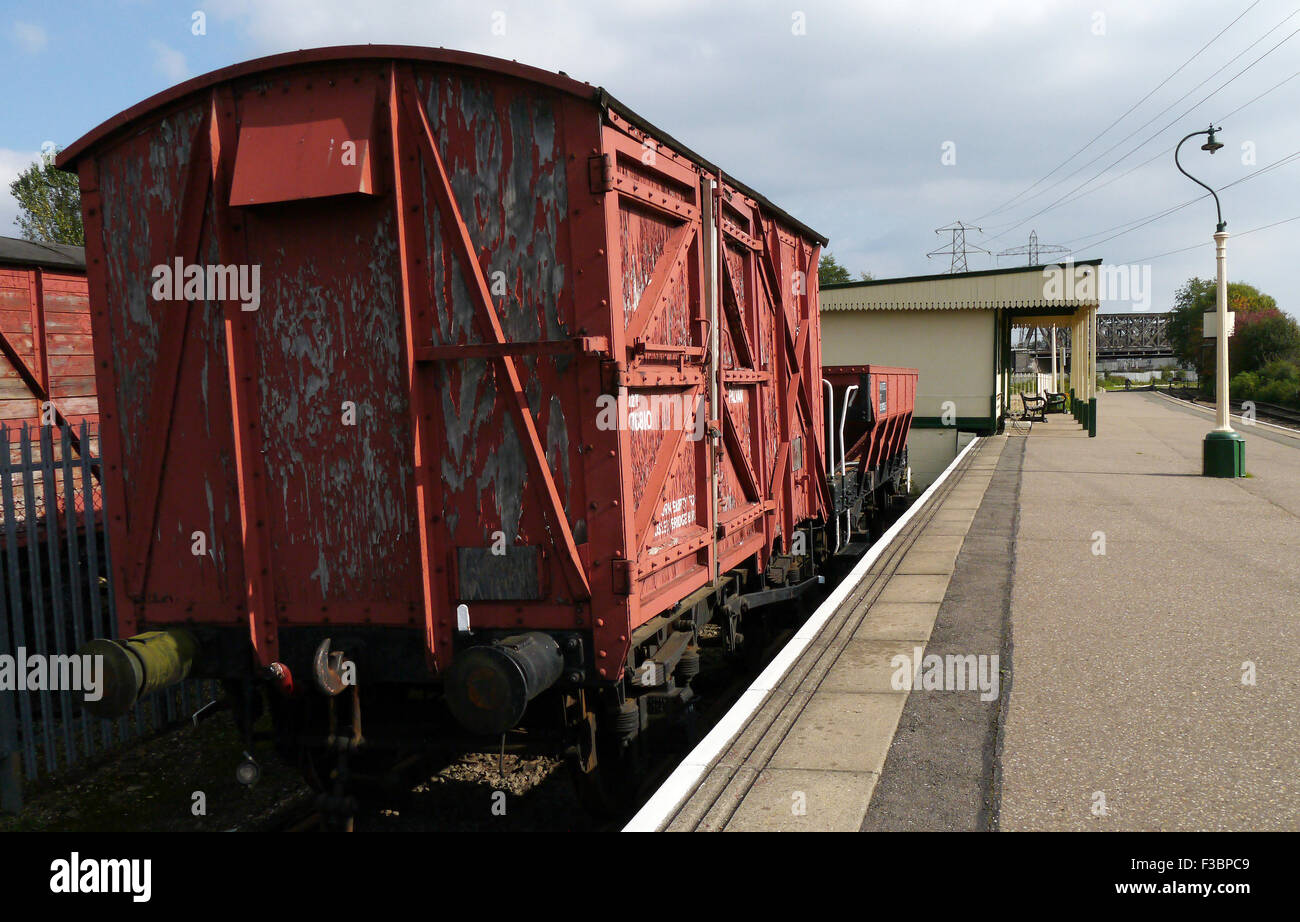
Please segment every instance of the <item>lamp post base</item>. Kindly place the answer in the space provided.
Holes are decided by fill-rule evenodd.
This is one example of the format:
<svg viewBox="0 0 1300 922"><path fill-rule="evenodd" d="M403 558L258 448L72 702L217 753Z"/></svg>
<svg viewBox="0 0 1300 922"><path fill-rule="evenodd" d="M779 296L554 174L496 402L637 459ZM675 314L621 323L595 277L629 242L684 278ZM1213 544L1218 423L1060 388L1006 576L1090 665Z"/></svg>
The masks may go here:
<svg viewBox="0 0 1300 922"><path fill-rule="evenodd" d="M1228 478L1245 476L1244 456L1245 452L1245 440L1235 431L1214 430L1207 434L1203 442L1203 476Z"/></svg>

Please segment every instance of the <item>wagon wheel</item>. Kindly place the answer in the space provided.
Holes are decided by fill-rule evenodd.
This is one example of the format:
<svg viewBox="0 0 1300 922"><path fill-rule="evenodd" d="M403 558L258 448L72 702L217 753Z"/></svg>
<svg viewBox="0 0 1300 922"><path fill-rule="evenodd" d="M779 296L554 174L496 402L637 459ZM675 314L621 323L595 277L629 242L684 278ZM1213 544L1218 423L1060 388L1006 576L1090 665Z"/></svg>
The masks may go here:
<svg viewBox="0 0 1300 922"><path fill-rule="evenodd" d="M566 761L579 799L585 809L594 816L606 819L618 818L632 807L644 781L644 775L639 738L627 742L611 733L599 733L596 715L588 711L578 729L579 741L566 752Z"/></svg>

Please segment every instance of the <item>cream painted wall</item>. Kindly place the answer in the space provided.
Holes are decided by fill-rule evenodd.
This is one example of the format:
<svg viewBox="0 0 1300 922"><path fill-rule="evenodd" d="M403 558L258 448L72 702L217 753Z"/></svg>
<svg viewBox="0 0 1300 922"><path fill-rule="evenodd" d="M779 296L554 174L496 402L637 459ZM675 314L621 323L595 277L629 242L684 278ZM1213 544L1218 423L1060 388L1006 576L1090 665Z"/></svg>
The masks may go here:
<svg viewBox="0 0 1300 922"><path fill-rule="evenodd" d="M908 461L912 471L912 491L918 493L933 483L959 452L959 433L954 429L912 429L909 434L908 447Z"/></svg>
<svg viewBox="0 0 1300 922"><path fill-rule="evenodd" d="M994 370L995 311L970 309L966 310L919 310L825 311L821 312L822 365L877 364L917 368L919 372L915 413L917 417L942 417L946 400L955 402L957 416L987 418L999 379ZM913 428L913 445L919 431Z"/></svg>

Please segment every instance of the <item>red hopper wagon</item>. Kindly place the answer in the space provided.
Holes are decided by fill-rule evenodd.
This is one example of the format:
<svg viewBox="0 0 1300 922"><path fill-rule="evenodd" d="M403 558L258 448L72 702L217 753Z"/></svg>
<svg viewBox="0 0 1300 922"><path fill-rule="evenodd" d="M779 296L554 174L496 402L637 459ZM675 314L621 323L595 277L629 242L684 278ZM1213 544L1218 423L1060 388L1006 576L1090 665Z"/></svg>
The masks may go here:
<svg viewBox="0 0 1300 922"><path fill-rule="evenodd" d="M914 408L918 373L917 369L866 365L823 366L824 384L827 394L828 431L834 433L828 453L832 471L831 482L836 494L835 508L841 510L833 528L837 548L874 541L893 506L906 501L910 490L907 444ZM861 540L853 542L855 532Z"/></svg>
<svg viewBox="0 0 1300 922"><path fill-rule="evenodd" d="M118 115L66 149L58 163L81 177L105 465L120 643L96 642L110 664L105 714L185 674L222 677L246 729L267 691L281 744L291 751L413 749L447 737L446 710L470 733L500 735L525 722L532 740L555 738L583 772L629 744L655 715L687 705L705 622L722 621L722 642L742 644L740 621L815 584L829 520L817 295L819 235L597 88L515 63L441 49L363 46L284 54L223 69L175 87Z"/></svg>

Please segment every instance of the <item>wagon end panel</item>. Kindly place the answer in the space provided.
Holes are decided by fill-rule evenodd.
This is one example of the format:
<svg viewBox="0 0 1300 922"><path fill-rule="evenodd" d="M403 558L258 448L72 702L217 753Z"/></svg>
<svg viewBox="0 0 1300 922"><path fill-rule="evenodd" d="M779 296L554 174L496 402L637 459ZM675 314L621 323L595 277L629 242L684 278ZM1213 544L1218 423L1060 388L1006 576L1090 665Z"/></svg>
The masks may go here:
<svg viewBox="0 0 1300 922"><path fill-rule="evenodd" d="M98 415L87 281L85 275L37 267L0 267L0 420L11 426L25 422L35 426L50 421L51 413L42 413L47 403L63 419L75 426L84 421L95 425Z"/></svg>
<svg viewBox="0 0 1300 922"><path fill-rule="evenodd" d="M143 623L165 624L187 619L218 622L240 619L243 577L239 513L232 468L225 348L218 305L184 293L185 268L212 257L218 251L210 195L212 161L209 107L195 101L162 116L149 130L136 133L82 161L79 168L86 228L97 385L101 414L103 464L121 631L132 634Z"/></svg>
<svg viewBox="0 0 1300 922"><path fill-rule="evenodd" d="M405 372L399 243L383 122L389 72L382 64L359 62L326 70L302 69L276 79L260 79L236 86L240 138L229 189L231 231L228 260L260 266L260 307L226 319L248 350L234 359L256 368L256 386L231 400L241 429L259 428L261 440L247 455L251 477L260 463L266 512L263 556L274 563L266 590L282 625L331 623L415 626L422 624L408 384Z"/></svg>
<svg viewBox="0 0 1300 922"><path fill-rule="evenodd" d="M37 270L17 267L0 268L0 332L4 353L0 358L0 422L10 426L20 425L25 421L35 425L39 422L40 402L31 385L41 380L40 365L36 348L36 333L39 329L37 281Z"/></svg>

